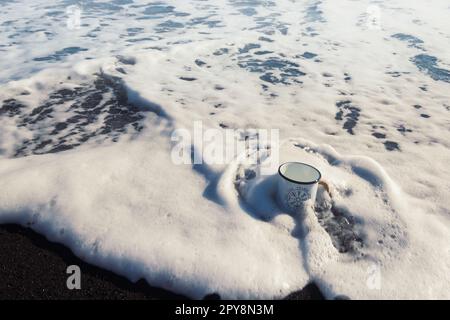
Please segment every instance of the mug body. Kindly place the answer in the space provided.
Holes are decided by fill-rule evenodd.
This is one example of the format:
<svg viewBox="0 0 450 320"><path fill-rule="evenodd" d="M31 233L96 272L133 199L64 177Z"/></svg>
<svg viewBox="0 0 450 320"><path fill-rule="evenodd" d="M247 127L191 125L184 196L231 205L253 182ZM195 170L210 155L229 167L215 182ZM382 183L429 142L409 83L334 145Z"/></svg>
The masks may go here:
<svg viewBox="0 0 450 320"><path fill-rule="evenodd" d="M277 200L282 209L289 213L295 214L301 212L306 206L314 204L315 200L319 181L321 177L321 174L319 170L310 165L298 162L288 162L280 165L278 172L278 179Z"/></svg>

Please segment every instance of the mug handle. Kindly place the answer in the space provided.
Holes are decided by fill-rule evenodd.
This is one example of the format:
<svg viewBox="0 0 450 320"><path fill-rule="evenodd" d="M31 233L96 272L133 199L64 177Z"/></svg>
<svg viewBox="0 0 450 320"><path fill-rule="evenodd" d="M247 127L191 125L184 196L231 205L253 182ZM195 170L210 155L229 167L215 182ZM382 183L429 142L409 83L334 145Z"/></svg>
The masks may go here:
<svg viewBox="0 0 450 320"><path fill-rule="evenodd" d="M325 181L321 179L318 183L320 185L322 185L330 196L330 198L333 198L333 195L330 189L330 186Z"/></svg>

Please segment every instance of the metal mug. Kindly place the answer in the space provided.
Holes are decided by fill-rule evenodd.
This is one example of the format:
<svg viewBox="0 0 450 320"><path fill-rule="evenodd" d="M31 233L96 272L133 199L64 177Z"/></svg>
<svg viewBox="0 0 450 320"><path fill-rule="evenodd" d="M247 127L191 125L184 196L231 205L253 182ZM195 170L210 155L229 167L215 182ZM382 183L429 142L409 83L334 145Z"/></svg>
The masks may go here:
<svg viewBox="0 0 450 320"><path fill-rule="evenodd" d="M280 205L286 212L294 214L301 213L306 206L314 204L318 187L319 180L321 179L321 174L319 170L312 166L304 163L296 162L288 162L281 165L278 170L278 179L277 200Z"/></svg>

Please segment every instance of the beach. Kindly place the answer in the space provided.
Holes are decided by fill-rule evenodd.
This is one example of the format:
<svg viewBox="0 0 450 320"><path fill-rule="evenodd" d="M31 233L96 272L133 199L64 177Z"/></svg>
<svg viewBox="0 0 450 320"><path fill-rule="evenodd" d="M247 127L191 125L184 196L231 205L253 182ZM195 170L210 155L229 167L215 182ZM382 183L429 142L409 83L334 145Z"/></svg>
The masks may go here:
<svg viewBox="0 0 450 320"><path fill-rule="evenodd" d="M16 225L0 225L0 282L0 300L128 300L184 300L189 298L163 289L152 287L143 280L133 283L125 278L103 269L88 264L73 255L71 251L62 245L50 242L40 235L27 228ZM286 299L293 300L319 300L324 299L318 288L312 284L303 289L290 294ZM82 274L82 286L80 290L68 290L66 283L69 274L65 272L70 265L76 265L80 267ZM211 295L204 298L219 299L218 295Z"/></svg>
<svg viewBox="0 0 450 320"><path fill-rule="evenodd" d="M448 0L436 0L429 4L404 0L213 0L164 0L150 3L144 0L29 1L0 1L0 157L1 293L5 299L199 299L220 297L225 300L306 298L395 299L450 299L450 166L450 80ZM317 174L305 180L288 178L278 169L288 162L305 164ZM81 267L81 290L67 290L67 267L73 265ZM312 185L308 193L296 184Z"/></svg>

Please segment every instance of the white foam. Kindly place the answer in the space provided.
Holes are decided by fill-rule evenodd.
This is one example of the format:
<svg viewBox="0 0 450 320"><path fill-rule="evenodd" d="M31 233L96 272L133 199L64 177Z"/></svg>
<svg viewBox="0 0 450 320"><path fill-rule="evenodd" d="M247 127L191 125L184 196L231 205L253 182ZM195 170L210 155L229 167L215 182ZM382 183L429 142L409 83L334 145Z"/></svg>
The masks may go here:
<svg viewBox="0 0 450 320"><path fill-rule="evenodd" d="M258 25L253 16L235 15L239 8L226 1L210 2L166 1L178 10L191 15L141 21L143 7L127 5L107 15L100 7L91 12L86 6L82 29L66 30L64 15L48 16L47 2L33 0L32 4L12 3L2 5L0 21L14 20L0 35L6 59L0 60L0 99L14 97L26 104L29 111L46 101L49 92L62 87L72 88L93 80L96 72L123 77L131 101L158 114L149 114L144 122L145 128L137 138L125 135L117 143L87 143L76 149L55 154L10 158L16 147L36 133L36 129L17 127L15 118L0 117L0 221L26 224L56 242L65 244L84 260L135 280L145 278L150 284L199 298L215 291L225 298L280 298L314 280L329 299L341 294L354 298L450 298L450 232L449 105L449 83L435 80L414 65L409 58L424 52L390 36L399 32L422 38L426 53L439 58L441 67L448 70L450 61L442 53L448 51L448 2L437 0L429 5L402 0L377 2L381 11L381 29L369 30L364 21L369 1L322 1L323 22L306 19L306 10L314 1L277 1L275 6L256 6L258 17L279 13L267 26ZM363 246L354 252L340 253L313 211L302 222L280 211L273 199L276 175L245 179L244 169L259 171L240 157L225 165L173 165L169 134L177 128L192 130L196 120L202 120L205 128L218 128L221 123L233 128L279 128L284 142L280 151L281 161L302 161L318 167L332 197L319 190L319 205L333 206L355 220L354 232L362 237ZM237 64L248 59L238 51L250 43L258 43L274 57L296 63L305 74L300 83L271 85ZM346 119L338 120L336 102L348 100L360 110L353 136L342 127ZM37 57L45 57L69 46L89 49L52 61L32 61ZM192 19L216 13L210 20L220 20L223 27L211 28L205 23L187 27ZM157 34L158 24L170 19L186 26ZM30 20L36 29L43 28L53 34L24 32ZM383 141L397 142L401 150L387 151ZM117 55L134 58L136 64L121 63ZM299 57L306 51L318 54L314 60ZM142 28L138 35L129 36L127 28ZM214 55L220 48L228 48L228 54ZM85 35L100 26L95 38ZM373 132L386 135L382 140L372 137ZM270 37L274 42L258 41L260 36ZM127 42L138 37L147 41ZM196 58L207 63L198 67ZM420 116L421 112L432 116L427 119ZM402 126L413 132L400 132ZM18 96L25 89L30 95ZM197 78L186 82L181 77ZM352 79L344 80L346 72Z"/></svg>

